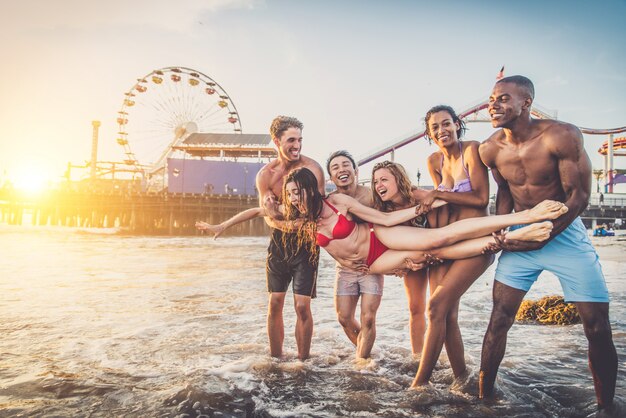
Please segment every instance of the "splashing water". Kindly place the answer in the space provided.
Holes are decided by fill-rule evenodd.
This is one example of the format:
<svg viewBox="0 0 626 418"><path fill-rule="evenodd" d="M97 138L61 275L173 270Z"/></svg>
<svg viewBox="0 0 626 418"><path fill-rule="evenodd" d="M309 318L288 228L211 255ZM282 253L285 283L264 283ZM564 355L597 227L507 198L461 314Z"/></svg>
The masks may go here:
<svg viewBox="0 0 626 418"><path fill-rule="evenodd" d="M435 370L432 386L420 391L408 390L419 363L410 353L407 306L401 279L386 277L385 292L377 320L377 339L371 361L354 361L354 349L337 323L333 303L334 261L323 252L320 267L317 298L311 303L315 325L311 360L297 361L293 332L295 317L289 297L285 307L285 359L269 358L265 325L266 306L265 265L267 238L230 238L214 241L205 237L164 238L127 236L65 228L0 227L2 274L0 280L0 416L187 416L210 415L220 411L225 416L325 417L349 415L364 417L566 416L583 417L595 412L595 398L586 356L586 342L581 325L548 327L518 324L510 331L506 355L499 372L497 401L485 402L477 400L477 377L482 340L490 314L493 265L462 298L459 321L465 344L469 375L455 382L444 354ZM611 297L611 319L618 356L623 357L626 350L626 283L625 236L596 239ZM555 277L545 273L527 296L534 299L562 292ZM625 366L618 373L617 404L624 405Z"/></svg>

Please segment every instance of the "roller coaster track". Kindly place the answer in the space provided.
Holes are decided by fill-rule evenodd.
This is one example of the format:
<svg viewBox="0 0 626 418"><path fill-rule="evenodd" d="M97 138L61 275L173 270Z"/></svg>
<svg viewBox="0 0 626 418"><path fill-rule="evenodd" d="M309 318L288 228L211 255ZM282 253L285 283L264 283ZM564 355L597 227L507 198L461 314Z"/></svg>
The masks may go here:
<svg viewBox="0 0 626 418"><path fill-rule="evenodd" d="M580 127L579 128L583 133L593 135L603 135L616 134L626 132L626 126L623 127L610 129L595 129Z"/></svg>
<svg viewBox="0 0 626 418"><path fill-rule="evenodd" d="M361 158L358 162L359 167L407 145L417 140L422 138L426 135L426 131L421 131L397 142L386 146L375 152ZM481 115L481 111L487 109L488 105L488 101L486 100L472 106L459 114L459 118L463 119L467 122L486 122L490 121L487 115ZM593 135L608 135L626 132L626 126L621 128L603 129L579 128L583 133ZM547 110L535 105L531 110L531 114L536 117L542 119L556 119L556 112L552 114Z"/></svg>

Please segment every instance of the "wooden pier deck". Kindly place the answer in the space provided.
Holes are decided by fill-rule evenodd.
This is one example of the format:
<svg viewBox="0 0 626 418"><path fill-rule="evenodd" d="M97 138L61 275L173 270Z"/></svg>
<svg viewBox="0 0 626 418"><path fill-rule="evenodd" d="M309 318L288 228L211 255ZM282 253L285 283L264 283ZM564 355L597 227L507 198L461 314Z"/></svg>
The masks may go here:
<svg viewBox="0 0 626 418"><path fill-rule="evenodd" d="M190 194L99 192L52 191L38 197L30 197L12 190L0 190L0 222L12 225L64 226L90 228L118 228L122 231L132 234L167 235L197 235L201 233L195 229L195 221L203 221L216 224L244 210L258 206L258 198L254 196ZM227 235L267 235L270 231L261 217L231 228Z"/></svg>
<svg viewBox="0 0 626 418"><path fill-rule="evenodd" d="M194 194L147 193L124 191L81 191L61 190L49 191L39 196L30 196L11 189L0 189L0 223L15 225L64 226L90 228L120 228L120 231L132 234L163 235L200 235L194 225L199 219L215 225L244 210L258 206L257 196ZM626 219L626 197L622 196L607 198L605 202L600 203L597 196L592 197L589 206L581 216L587 228L592 228L597 223L613 223L617 219ZM270 231L263 219L259 218L230 228L224 235L255 236L268 235ZM491 213L495 213L495 205L491 204Z"/></svg>

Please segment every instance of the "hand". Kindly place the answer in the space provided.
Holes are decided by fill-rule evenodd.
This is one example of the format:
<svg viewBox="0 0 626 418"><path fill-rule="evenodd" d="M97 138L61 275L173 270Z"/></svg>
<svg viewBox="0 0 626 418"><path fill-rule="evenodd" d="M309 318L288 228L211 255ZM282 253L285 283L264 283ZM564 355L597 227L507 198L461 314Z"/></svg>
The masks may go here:
<svg viewBox="0 0 626 418"><path fill-rule="evenodd" d="M279 207L280 205L276 198L273 194L267 194L263 200L263 207L267 215L272 218L276 220L284 220L284 215L280 212Z"/></svg>
<svg viewBox="0 0 626 418"><path fill-rule="evenodd" d="M494 254L498 253L501 249L501 248L498 244L494 243L489 243L488 245L483 248L481 252L483 255Z"/></svg>
<svg viewBox="0 0 626 418"><path fill-rule="evenodd" d="M488 244L482 249L481 253L484 255L491 254L495 254L502 249L502 244L504 240L505 230L501 230L498 232L493 232L492 235L495 241Z"/></svg>
<svg viewBox="0 0 626 418"><path fill-rule="evenodd" d="M413 260L409 258L405 258L405 265L406 269L413 271L421 270L422 269L426 267L427 265L426 261L420 262L416 262Z"/></svg>
<svg viewBox="0 0 626 418"><path fill-rule="evenodd" d="M430 211L430 208L428 206L424 206L420 203L417 203L415 212L416 216L416 218L421 216L425 214Z"/></svg>
<svg viewBox="0 0 626 418"><path fill-rule="evenodd" d="M481 250L481 254L485 255L498 253L502 249L499 244L493 243L489 243Z"/></svg>
<svg viewBox="0 0 626 418"><path fill-rule="evenodd" d="M425 259L425 263L430 266L431 265L437 265L441 264L445 261L444 260L430 253L425 253L424 255Z"/></svg>
<svg viewBox="0 0 626 418"><path fill-rule="evenodd" d="M407 276L410 270L408 269L402 269L398 268L391 271L391 274L398 277L403 278Z"/></svg>
<svg viewBox="0 0 626 418"><path fill-rule="evenodd" d="M365 260L354 260L356 261L352 261L348 267L359 272L364 274L368 274L369 272L369 267L366 262Z"/></svg>
<svg viewBox="0 0 626 418"><path fill-rule="evenodd" d="M205 222L199 221L195 223L195 226L198 230L203 231L207 231L214 234L214 240L218 238L226 228L221 224L217 225L212 225Z"/></svg>
<svg viewBox="0 0 626 418"><path fill-rule="evenodd" d="M428 191L426 195L420 200L419 205L419 211L418 215L420 215L429 212L432 208L432 206L433 202L437 199L436 194L437 190L431 190L433 191Z"/></svg>

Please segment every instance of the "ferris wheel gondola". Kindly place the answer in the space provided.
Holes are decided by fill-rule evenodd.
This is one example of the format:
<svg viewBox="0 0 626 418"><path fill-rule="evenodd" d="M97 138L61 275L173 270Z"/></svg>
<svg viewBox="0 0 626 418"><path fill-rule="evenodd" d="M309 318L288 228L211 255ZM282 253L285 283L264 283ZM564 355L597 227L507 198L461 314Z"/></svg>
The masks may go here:
<svg viewBox="0 0 626 418"><path fill-rule="evenodd" d="M117 143L124 148L125 164L141 168L147 177L163 176L167 158L175 157L182 151L175 151L174 147L184 140L188 135L196 132L211 133L242 133L241 121L236 106L225 90L214 80L201 72L183 67L168 67L153 71L141 78L125 93L122 105L117 117L118 130Z"/></svg>

